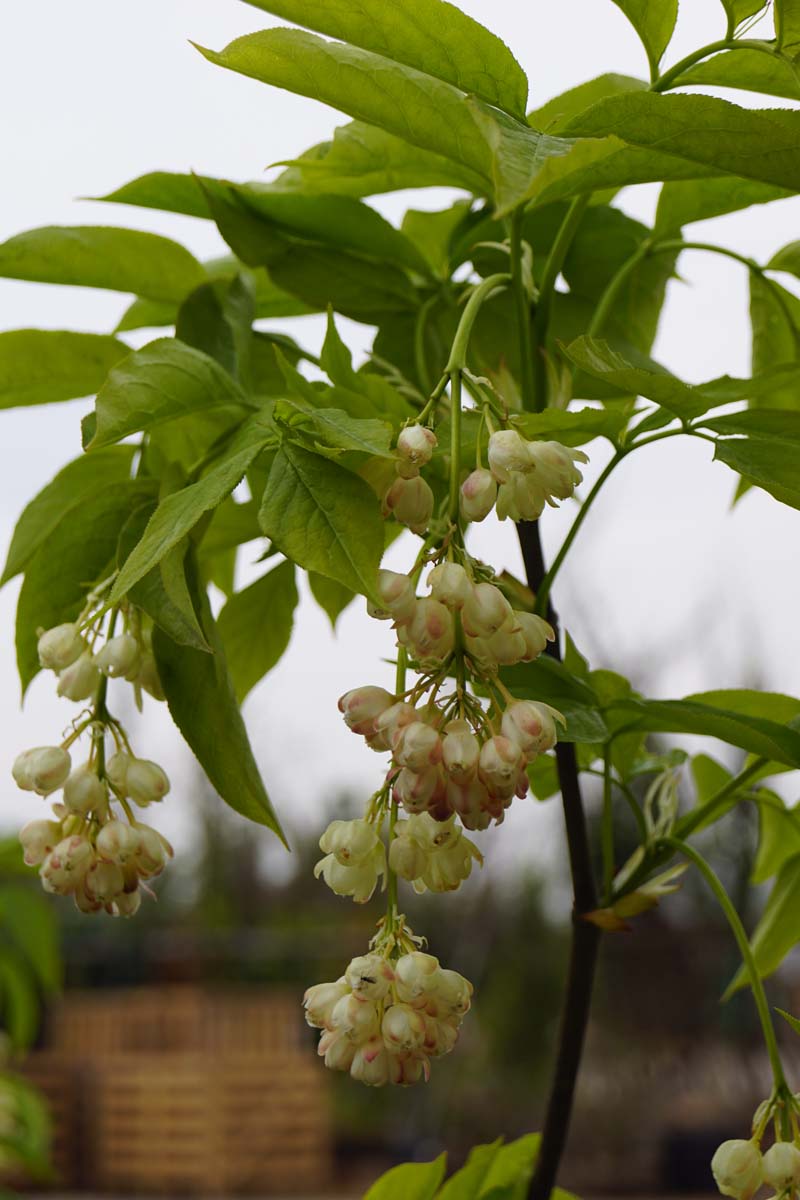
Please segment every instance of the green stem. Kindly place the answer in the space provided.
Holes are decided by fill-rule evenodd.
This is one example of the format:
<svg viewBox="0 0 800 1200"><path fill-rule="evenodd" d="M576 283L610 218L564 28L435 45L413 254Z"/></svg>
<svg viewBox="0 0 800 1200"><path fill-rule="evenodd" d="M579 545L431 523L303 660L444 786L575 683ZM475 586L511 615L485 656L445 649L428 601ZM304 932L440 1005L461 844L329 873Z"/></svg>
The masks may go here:
<svg viewBox="0 0 800 1200"><path fill-rule="evenodd" d="M650 241L646 240L641 243L637 249L621 266L609 282L601 297L593 314L586 333L586 337L596 337L602 328L615 303L622 288L629 276L650 251L652 247Z"/></svg>
<svg viewBox="0 0 800 1200"><path fill-rule="evenodd" d="M660 843L671 848L689 859L700 871L720 904L736 940L750 983L757 1009L772 1070L776 1091L783 1092L787 1087L765 991L746 932L739 916L719 878L705 859L696 849L677 838L660 838Z"/></svg>
<svg viewBox="0 0 800 1200"><path fill-rule="evenodd" d="M714 794L703 804L685 816L678 824L676 828L676 834L680 839L684 839L715 816L718 810L724 806L728 799L738 791L758 773L769 760L765 757L759 757Z"/></svg>
<svg viewBox="0 0 800 1200"><path fill-rule="evenodd" d="M534 322L534 342L533 346L535 381L534 411L543 411L547 405L546 344L555 285L579 225L592 196L590 192L573 199L556 236L546 260L539 289Z"/></svg>
<svg viewBox="0 0 800 1200"><path fill-rule="evenodd" d="M451 420L450 439L449 491L448 515L450 524L457 525L459 518L459 501L462 403L461 398L461 369L457 368L450 373Z"/></svg>
<svg viewBox="0 0 800 1200"><path fill-rule="evenodd" d="M676 84L680 87L679 78L683 72L700 61L720 51L730 50L749 49L775 55L775 48L771 43L756 39L735 39L731 37L726 37L703 47L693 52L675 64L651 84L650 90L657 93L665 91Z"/></svg>
<svg viewBox="0 0 800 1200"><path fill-rule="evenodd" d="M468 299L461 317L451 349L450 357L444 371L444 375L451 375L455 370L461 371L466 365L466 356L469 340L474 323L484 302L511 282L511 275L507 273L498 273L488 277L475 287Z"/></svg>
<svg viewBox="0 0 800 1200"><path fill-rule="evenodd" d="M386 874L387 892L387 927L393 927L398 905L398 881L396 873L390 868L387 852ZM396 668L395 691L396 696L402 696L406 691L407 649L401 645L398 649ZM398 802L392 798L390 806L388 834L389 848L395 835L395 829L398 817Z"/></svg>
<svg viewBox="0 0 800 1200"><path fill-rule="evenodd" d="M603 866L604 892L604 903L609 905L613 892L615 847L614 846L614 832L611 763L611 748L607 744L604 748L603 786L603 800L601 838Z"/></svg>
<svg viewBox="0 0 800 1200"><path fill-rule="evenodd" d="M522 225L525 211L519 207L513 214L510 224L510 246L512 270L512 278L520 346L521 380L523 409L536 412L540 396L534 377L534 356L531 333L531 308L525 285L524 274L524 261L522 243ZM543 402L538 408L544 408Z"/></svg>

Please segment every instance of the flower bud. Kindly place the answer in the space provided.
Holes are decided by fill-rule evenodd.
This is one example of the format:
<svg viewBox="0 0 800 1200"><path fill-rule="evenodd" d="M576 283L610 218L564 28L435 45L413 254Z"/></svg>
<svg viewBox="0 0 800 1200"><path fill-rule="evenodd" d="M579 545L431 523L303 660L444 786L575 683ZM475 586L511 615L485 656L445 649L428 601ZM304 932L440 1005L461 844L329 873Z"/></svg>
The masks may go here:
<svg viewBox="0 0 800 1200"><path fill-rule="evenodd" d="M557 742L555 719L566 725L564 717L549 705L523 700L511 704L502 715L501 730L503 735L519 745L523 753L528 756L551 749Z"/></svg>
<svg viewBox="0 0 800 1200"><path fill-rule="evenodd" d="M102 815L107 811L107 794L105 785L91 765L86 763L73 770L64 784L63 796L65 805L70 812L84 816L94 811Z"/></svg>
<svg viewBox="0 0 800 1200"><path fill-rule="evenodd" d="M40 795L45 796L62 787L70 772L71 762L69 753L61 747L36 747L17 756L12 767L12 774L18 786L24 790L34 791Z"/></svg>
<svg viewBox="0 0 800 1200"><path fill-rule="evenodd" d="M582 451L566 447L555 441L534 441L527 444L530 458L534 465L537 479L543 489L549 494L563 500L571 497L575 489L582 481L582 475L575 465L576 461L585 463L589 461L588 456Z"/></svg>
<svg viewBox="0 0 800 1200"><path fill-rule="evenodd" d="M781 1141L774 1144L763 1156L763 1182L780 1193L787 1189L796 1187L800 1182L800 1150L790 1142Z"/></svg>
<svg viewBox="0 0 800 1200"><path fill-rule="evenodd" d="M368 743L374 750L383 751L391 749L401 730L413 722L417 721L419 715L413 705L403 702L399 702L386 709L375 721L376 733L368 739Z"/></svg>
<svg viewBox="0 0 800 1200"><path fill-rule="evenodd" d="M158 701L163 701L165 697L161 684L154 655L147 650L142 656L138 672L133 682L142 688Z"/></svg>
<svg viewBox="0 0 800 1200"><path fill-rule="evenodd" d="M37 647L39 661L42 667L58 672L73 664L84 652L87 648L86 642L78 632L77 625L73 623L64 623L45 631L39 636Z"/></svg>
<svg viewBox="0 0 800 1200"><path fill-rule="evenodd" d="M127 796L127 770L133 757L123 752L117 752L108 759L106 765L106 777L113 788L123 796Z"/></svg>
<svg viewBox="0 0 800 1200"><path fill-rule="evenodd" d="M397 440L397 448L398 456L417 469L427 464L430 460L437 445L437 439L432 430L416 423L401 430Z"/></svg>
<svg viewBox="0 0 800 1200"><path fill-rule="evenodd" d="M527 475L515 474L498 489L496 512L499 520L510 519L515 522L524 521L536 521L541 515L549 498L534 474Z"/></svg>
<svg viewBox="0 0 800 1200"><path fill-rule="evenodd" d="M170 782L164 770L156 763L141 759L134 759L128 770L127 777L128 790L131 799L140 806L145 806L150 803L160 801L170 791Z"/></svg>
<svg viewBox="0 0 800 1200"><path fill-rule="evenodd" d="M376 719L387 709L395 703L395 697L383 688L372 686L366 686L346 692L338 701L339 710L343 713L345 722L354 733L369 737L376 732Z"/></svg>
<svg viewBox="0 0 800 1200"><path fill-rule="evenodd" d="M389 1056L381 1037L377 1036L357 1048L350 1069L351 1077L369 1086L383 1086L389 1081Z"/></svg>
<svg viewBox="0 0 800 1200"><path fill-rule="evenodd" d="M451 609L461 609L470 594L471 588L471 581L464 567L454 562L443 562L432 569L427 578L427 582L433 598Z"/></svg>
<svg viewBox="0 0 800 1200"><path fill-rule="evenodd" d="M38 819L29 822L20 830L19 839L24 851L24 861L26 865L33 866L41 864L45 858L62 838L62 828L59 822Z"/></svg>
<svg viewBox="0 0 800 1200"><path fill-rule="evenodd" d="M76 835L60 841L43 861L39 874L46 891L63 894L73 891L84 878L94 861L94 850L88 839L81 835Z"/></svg>
<svg viewBox="0 0 800 1200"><path fill-rule="evenodd" d="M141 905L141 893L138 887L133 891L120 893L116 896L111 907L111 914L116 917L130 918L137 913Z"/></svg>
<svg viewBox="0 0 800 1200"><path fill-rule="evenodd" d="M339 864L346 866L354 866L359 865L372 856L380 840L374 826L363 819L346 821L342 820L332 821L319 840L320 849L327 854L333 854Z"/></svg>
<svg viewBox="0 0 800 1200"><path fill-rule="evenodd" d="M324 1057L325 1067L335 1070L349 1071L356 1052L356 1046L339 1031L328 1031L321 1037L317 1053Z"/></svg>
<svg viewBox="0 0 800 1200"><path fill-rule="evenodd" d="M111 678L123 677L127 679L135 676L141 664L141 652L139 642L133 635L124 633L109 639L99 652L95 656L94 660L97 667L103 674Z"/></svg>
<svg viewBox="0 0 800 1200"><path fill-rule="evenodd" d="M525 638L519 626L505 626L487 638L487 648L492 658L498 665L505 666L514 665L522 661L526 651L526 645Z"/></svg>
<svg viewBox="0 0 800 1200"><path fill-rule="evenodd" d="M489 637L503 627L506 622L513 619L513 609L501 591L491 583L483 582L473 586L463 608L462 620L465 633L473 637Z"/></svg>
<svg viewBox="0 0 800 1200"><path fill-rule="evenodd" d="M486 787L479 779L475 778L462 783L452 779L447 783L447 801L451 810L457 814L465 828L473 831L487 829L492 818L489 812L491 802Z"/></svg>
<svg viewBox="0 0 800 1200"><path fill-rule="evenodd" d="M141 836L139 831L126 822L118 820L110 820L99 832L96 839L96 848L99 855L110 862L120 866L124 866L134 860L139 851L141 843Z"/></svg>
<svg viewBox="0 0 800 1200"><path fill-rule="evenodd" d="M441 971L438 959L423 952L416 951L400 956L395 965L396 985L398 998L405 1003L413 1003L422 997L437 991Z"/></svg>
<svg viewBox="0 0 800 1200"><path fill-rule="evenodd" d="M486 518L494 506L497 496L497 484L491 472L482 468L476 468L461 485L460 494L460 509L462 517L467 521L480 522Z"/></svg>
<svg viewBox="0 0 800 1200"><path fill-rule="evenodd" d="M391 619L400 624L407 623L414 615L416 599L415 583L409 576L384 569L378 571L377 592L381 602L381 608L371 610L370 615L382 619Z"/></svg>
<svg viewBox="0 0 800 1200"><path fill-rule="evenodd" d="M403 645L408 647L416 659L421 663L438 664L452 652L455 642L455 636L453 618L448 608L438 601L431 598L417 599L414 616L410 623L398 629L398 641Z"/></svg>
<svg viewBox="0 0 800 1200"><path fill-rule="evenodd" d="M400 523L420 535L426 532L433 514L434 496L427 482L419 476L407 480L398 476L386 493L383 500L383 517L391 515Z"/></svg>
<svg viewBox="0 0 800 1200"><path fill-rule="evenodd" d="M454 1017L462 1018L470 1009L473 986L467 979L455 971L446 968L441 970L436 996L440 1010Z"/></svg>
<svg viewBox="0 0 800 1200"><path fill-rule="evenodd" d="M173 849L169 842L153 828L141 823L136 823L134 827L139 835L139 847L133 862L140 877L146 879L159 875L163 870L169 858L173 857Z"/></svg>
<svg viewBox="0 0 800 1200"><path fill-rule="evenodd" d="M424 1054L411 1052L407 1053L397 1053L391 1052L389 1056L389 1067L390 1075L389 1080L393 1085L406 1086L414 1085L423 1079L427 1082L430 1076L430 1069L428 1061Z"/></svg>
<svg viewBox="0 0 800 1200"><path fill-rule="evenodd" d="M762 1184L762 1157L756 1142L737 1139L723 1142L712 1157L711 1169L721 1195L733 1197L737 1200L751 1200Z"/></svg>
<svg viewBox="0 0 800 1200"><path fill-rule="evenodd" d="M466 781L474 777L478 766L480 751L480 743L467 722L463 720L453 720L445 728L445 735L442 741L442 759L445 770L452 779L459 781Z"/></svg>
<svg viewBox="0 0 800 1200"><path fill-rule="evenodd" d="M458 1038L458 1031L455 1025L426 1016L426 1038L423 1048L425 1053L433 1057L443 1056L451 1051L455 1045Z"/></svg>
<svg viewBox="0 0 800 1200"><path fill-rule="evenodd" d="M472 636L464 632L463 644L465 652L469 656L478 672L484 675L492 675L496 673L498 668L498 662L490 650L489 638Z"/></svg>
<svg viewBox="0 0 800 1200"><path fill-rule="evenodd" d="M420 772L414 772L407 768L402 769L394 780L393 799L411 813L419 813L429 808L443 798L445 789L445 776L440 766L428 768Z"/></svg>
<svg viewBox="0 0 800 1200"><path fill-rule="evenodd" d="M555 641L555 633L551 625L542 618L534 614L522 612L515 612L516 621L522 633L525 643L525 652L522 658L522 662L531 662L545 651L547 643Z"/></svg>
<svg viewBox="0 0 800 1200"><path fill-rule="evenodd" d="M390 964L380 954L370 953L366 955L357 957L351 961L345 973L345 980L354 993L366 1000L377 1001L385 998L396 976Z"/></svg>
<svg viewBox="0 0 800 1200"><path fill-rule="evenodd" d="M492 474L499 483L507 483L513 474L530 472L535 468L529 453L529 444L514 429L496 431L490 436L488 446L488 459Z"/></svg>
<svg viewBox="0 0 800 1200"><path fill-rule="evenodd" d="M356 1043L363 1043L376 1036L379 1028L379 1018L375 1001L364 998L353 992L349 992L338 1000L333 1009L330 1022L332 1028L340 1031L350 1040Z"/></svg>
<svg viewBox="0 0 800 1200"><path fill-rule="evenodd" d="M400 730L394 743L393 756L398 765L419 772L436 765L442 760L442 744L438 732L430 725L420 721L414 721Z"/></svg>
<svg viewBox="0 0 800 1200"><path fill-rule="evenodd" d="M90 652L86 651L69 666L59 672L57 688L58 695L73 701L79 701L87 699L93 696L99 684L100 673Z"/></svg>
<svg viewBox="0 0 800 1200"><path fill-rule="evenodd" d="M394 1052L412 1052L420 1049L425 1041L426 1024L424 1015L407 1004L397 1003L385 1010L381 1026L381 1033L386 1046Z"/></svg>
<svg viewBox="0 0 800 1200"><path fill-rule="evenodd" d="M82 882L73 892L73 896L76 907L80 912L86 915L94 915L102 911L103 907L102 902L88 895Z"/></svg>
<svg viewBox="0 0 800 1200"><path fill-rule="evenodd" d="M408 822L398 822L397 828L400 830L390 843L388 860L390 868L400 877L408 881L413 881L421 877L427 867L428 857L419 842L401 832L402 828Z"/></svg>
<svg viewBox="0 0 800 1200"><path fill-rule="evenodd" d="M323 1028L330 1027L331 1016L338 1001L350 993L346 980L342 978L335 982L328 982L315 985L307 989L304 995L303 1002L306 1022L310 1027Z"/></svg>
<svg viewBox="0 0 800 1200"><path fill-rule="evenodd" d="M511 795L515 792L518 773L523 763L523 753L518 743L506 736L499 735L488 739L481 748L479 763L479 775L490 794Z"/></svg>
<svg viewBox="0 0 800 1200"><path fill-rule="evenodd" d="M122 868L115 863L107 862L95 862L88 871L83 882L83 887L88 897L104 905L109 904L119 895L123 892L125 883Z"/></svg>

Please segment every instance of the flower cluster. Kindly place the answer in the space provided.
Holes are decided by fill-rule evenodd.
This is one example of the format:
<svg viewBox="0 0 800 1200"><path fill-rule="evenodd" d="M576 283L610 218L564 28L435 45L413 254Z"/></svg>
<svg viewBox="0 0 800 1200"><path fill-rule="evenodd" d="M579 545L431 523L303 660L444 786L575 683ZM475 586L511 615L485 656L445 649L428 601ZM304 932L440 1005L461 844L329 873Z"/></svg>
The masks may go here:
<svg viewBox="0 0 800 1200"><path fill-rule="evenodd" d="M40 633L38 649L41 666L58 674L58 694L78 702L91 702L73 723L61 745L31 748L19 754L12 765L13 778L20 788L46 798L61 790L61 799L52 805L53 819L34 819L19 832L26 864L37 867L45 891L72 896L81 912L131 916L138 910L146 882L161 873L174 851L158 831L136 819L132 806L144 808L163 799L171 784L159 764L135 756L122 724L109 713L106 703L107 679L121 678L133 683L138 700L142 689L162 699L155 662L135 609L126 615L126 632L108 636L101 646L99 628L84 636L78 624L63 624ZM87 760L73 767L71 749L85 733L90 743ZM108 734L113 742L113 754L106 756Z"/></svg>
<svg viewBox="0 0 800 1200"><path fill-rule="evenodd" d="M711 1167L714 1178L721 1195L740 1200L754 1200L764 1186L771 1188L774 1194L768 1200L796 1200L800 1195L800 1126L797 1121L800 1110L800 1097L791 1095L787 1094L780 1097L774 1096L759 1107L753 1122L753 1136L749 1139L734 1139L722 1143L713 1156ZM793 1140L781 1137L762 1153L761 1144L765 1129L773 1119L777 1128L785 1128L787 1117Z"/></svg>
<svg viewBox="0 0 800 1200"><path fill-rule="evenodd" d="M471 1004L472 985L457 972L442 968L434 956L413 949L393 960L377 951L353 959L339 981L312 986L305 994L304 1003L308 1025L323 1030L317 1050L329 1068L344 1071L369 1086L382 1086L388 1083L410 1085L429 1078L430 1059L447 1054L455 1045L461 1023Z"/></svg>
<svg viewBox="0 0 800 1200"><path fill-rule="evenodd" d="M372 612L377 616L393 620L399 642L413 657L421 672L418 685L402 697L375 686L358 687L342 696L338 704L350 729L364 737L371 749L392 752L392 798L410 814L428 813L438 821L448 821L455 813L468 830L484 829L493 821L500 822L515 795L526 796L528 789L527 765L540 753L553 747L557 739L555 723L561 716L547 704L511 698L497 679L498 667L533 661L555 636L549 624L537 615L515 610L499 588L487 580L473 581L465 567L452 561L436 565L427 577L431 596L418 598L412 577L384 570L379 573L378 592L383 607ZM440 698L443 681L456 662L477 681L488 683L494 704L489 713L463 685Z"/></svg>
<svg viewBox="0 0 800 1200"><path fill-rule="evenodd" d="M540 517L547 504L556 507L556 500L564 500L572 496L583 477L575 464L589 461L584 452L553 441L527 441L512 428L493 432L489 439L488 448L489 469L477 467L461 485L460 503L462 516L467 520L477 522L486 518L495 506L498 519L535 521Z"/></svg>

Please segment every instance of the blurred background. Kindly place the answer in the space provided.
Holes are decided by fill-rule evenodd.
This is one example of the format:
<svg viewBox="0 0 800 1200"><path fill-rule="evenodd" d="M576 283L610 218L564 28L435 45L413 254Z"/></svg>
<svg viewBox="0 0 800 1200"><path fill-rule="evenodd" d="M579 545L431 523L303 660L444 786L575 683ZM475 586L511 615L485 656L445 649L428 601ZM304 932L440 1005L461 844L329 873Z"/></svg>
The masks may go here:
<svg viewBox="0 0 800 1200"><path fill-rule="evenodd" d="M378 783L379 764L342 725L335 699L353 685L388 680L389 633L354 604L343 613L334 635L323 612L304 594L288 653L245 703L245 715L264 778L292 841L291 858L268 833L221 809L159 705L119 714L133 732L137 753L165 764L173 789L153 821L176 845L176 860L157 885L158 898L129 923L86 917L56 905L66 990L48 1004L26 1070L50 1100L56 1117L57 1186L72 1191L358 1193L388 1164L449 1150L455 1165L473 1144L538 1128L553 1049L566 948L569 893L558 803L516 802L504 826L478 838L487 866L454 897L407 898L407 913L438 955L476 984L476 1001L455 1054L436 1066L427 1089L373 1092L329 1075L318 1062L298 1005L306 985L337 976L370 937L379 908L340 901L312 878L318 834L334 816L354 815ZM0 9L0 34L8 48L0 88L6 180L0 212L0 238L43 224L118 224L165 233L205 259L222 247L208 222L84 201L152 169L193 171L235 179L270 178L268 167L327 137L342 118L330 109L214 69L187 42L215 47L271 23L265 14L231 0L28 2ZM755 686L797 695L800 640L796 514L754 488L731 510L735 479L703 443L675 440L626 460L583 530L554 597L563 621L592 665L621 671L650 696L678 696L705 688ZM754 1107L769 1088L749 997L740 995L721 1009L717 999L737 965L735 948L699 884L689 879L682 892L625 934L607 938L564 1183L586 1197L702 1193L713 1148L725 1137L743 1136ZM459 6L506 39L529 74L532 106L602 71L643 74L645 54L611 0L563 0L557 5L461 0ZM670 287L654 356L687 381L750 373L746 272L726 259L691 252ZM0 419L0 548L7 546L19 510L80 447L79 422L88 402L3 413ZM9 834L44 809L14 788L8 769L19 749L52 741L68 718L48 678L36 679L21 711L12 644L16 584L0 592L0 832ZM0 280L0 326L111 330L129 302L126 296ZM694 226L691 236L730 246L761 261L798 236L798 201L789 199ZM711 835L708 850L738 902L759 905L745 890L757 838L752 813L736 812ZM724 32L720 0L696 0L682 8L670 62ZM521 574L513 528L490 521L473 535L477 555ZM398 222L406 207L440 209L452 198L443 188L371 200L386 217ZM651 222L658 190L649 185L624 191L616 203L632 216ZM771 992L774 1004L798 1012L800 983L791 958ZM312 316L269 326L294 332L313 350L322 342L323 320ZM552 556L574 514L569 505L542 521L546 552ZM342 319L340 329L358 355L368 350L372 329ZM414 551L407 536L393 545L388 565L401 570ZM727 749L687 737L681 744L738 765ZM259 547L240 556L239 581L255 577ZM606 450L594 443L587 485L603 467ZM737 93L738 104L764 104L764 99ZM793 804L791 775L782 792Z"/></svg>

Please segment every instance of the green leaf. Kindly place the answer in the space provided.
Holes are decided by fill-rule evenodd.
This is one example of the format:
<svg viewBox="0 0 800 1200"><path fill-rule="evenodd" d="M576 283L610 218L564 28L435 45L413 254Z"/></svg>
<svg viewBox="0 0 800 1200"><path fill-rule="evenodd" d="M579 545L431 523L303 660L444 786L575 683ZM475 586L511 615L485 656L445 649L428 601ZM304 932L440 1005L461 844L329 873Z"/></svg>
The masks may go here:
<svg viewBox="0 0 800 1200"><path fill-rule="evenodd" d="M722 0L722 4L732 23L732 32L748 18L763 10L770 0Z"/></svg>
<svg viewBox="0 0 800 1200"><path fill-rule="evenodd" d="M402 231L412 242L421 254L428 266L439 278L448 279L451 273L451 251L454 238L471 215L471 204L469 200L458 200L450 207L442 211L434 212L409 209L405 212L402 223Z"/></svg>
<svg viewBox="0 0 800 1200"><path fill-rule="evenodd" d="M800 357L800 344L797 331L800 327L800 300L778 284L762 279L756 272L750 272L750 316L752 328L752 370L754 375L770 368L777 364L796 363ZM800 396L795 381L777 378L775 387L763 394L763 403L770 408L800 409Z"/></svg>
<svg viewBox="0 0 800 1200"><path fill-rule="evenodd" d="M647 92L631 92L604 100L569 123L564 132L570 136L594 138L613 132L615 137L634 146L681 158L719 173L728 173L795 190L800 190L800 112L778 109L759 111L741 108L727 101L701 95L663 95Z"/></svg>
<svg viewBox="0 0 800 1200"><path fill-rule="evenodd" d="M715 445L715 460L723 461L749 483L759 486L781 502L795 508L800 508L800 473L798 469L798 450L796 445L753 438L718 438Z"/></svg>
<svg viewBox="0 0 800 1200"><path fill-rule="evenodd" d="M724 51L684 71L676 82L676 86L722 86L797 100L800 96L800 83L795 69L790 62L777 56L741 47L733 51Z"/></svg>
<svg viewBox="0 0 800 1200"><path fill-rule="evenodd" d="M634 365L602 340L581 336L564 348L566 356L589 375L625 393L643 396L663 406L684 420L696 419L710 409L732 402L770 394L790 377L800 378L795 367L785 367L763 372L752 379L742 380L726 376L698 385L685 384L652 360L645 360L646 366Z"/></svg>
<svg viewBox="0 0 800 1200"><path fill-rule="evenodd" d="M778 873L789 858L800 855L800 813L795 809L787 808L784 800L771 790L761 788L756 794L759 817L759 837L758 850L751 877L751 884L760 885Z"/></svg>
<svg viewBox="0 0 800 1200"><path fill-rule="evenodd" d="M266 30L238 38L219 53L197 46L209 62L340 109L355 118L377 126L422 148L453 159L488 180L492 172L492 155L471 108L457 89L428 75L353 46L330 42L294 29L281 28Z"/></svg>
<svg viewBox="0 0 800 1200"><path fill-rule="evenodd" d="M308 578L310 589L314 598L329 618L333 631L341 614L355 598L355 593L334 580L312 571L308 571Z"/></svg>
<svg viewBox="0 0 800 1200"><path fill-rule="evenodd" d="M537 1158L541 1139L540 1134L528 1134L500 1148L491 1163L478 1195L479 1200L524 1200Z"/></svg>
<svg viewBox="0 0 800 1200"><path fill-rule="evenodd" d="M589 744L602 743L609 738L609 730L600 711L596 694L587 682L573 675L563 664L548 656L543 656L534 662L503 669L501 673L502 680L515 697L545 702L556 708L567 720L566 730L559 729L559 738L564 741Z"/></svg>
<svg viewBox="0 0 800 1200"><path fill-rule="evenodd" d="M764 910L751 939L751 948L760 978L765 978L773 973L800 939L800 927L797 916L800 899L800 854L785 862L776 880ZM748 984L747 974L743 966L736 974L723 995L723 1001Z"/></svg>
<svg viewBox="0 0 800 1200"><path fill-rule="evenodd" d="M334 130L333 141L320 144L301 157L291 162L279 181L291 189L300 186L307 192L364 196L402 189L435 186L449 186L480 194L485 188L486 182L482 175L449 158L411 145L400 137L360 121L355 121Z"/></svg>
<svg viewBox="0 0 800 1200"><path fill-rule="evenodd" d="M301 414L309 419L312 434L326 445L344 450L356 451L364 454L386 458L395 457L389 447L393 437L392 427L385 422L374 419L356 419L339 409L323 407L313 407L292 397L277 401L275 413L276 420L282 420L294 414Z"/></svg>
<svg viewBox="0 0 800 1200"><path fill-rule="evenodd" d="M282 553L304 568L315 571L359 593L373 597L377 572L384 547L383 524L375 495L364 481L334 462L294 445L284 444L274 457L259 516L262 530Z"/></svg>
<svg viewBox="0 0 800 1200"><path fill-rule="evenodd" d="M134 449L130 446L120 446L101 451L89 457L83 456L66 465L25 508L17 522L0 582L0 586L24 569L35 553L50 536L68 511L80 509L82 505L106 485L115 482L121 483L129 478Z"/></svg>
<svg viewBox="0 0 800 1200"><path fill-rule="evenodd" d="M800 411L791 411L784 409L752 408L747 410L709 418L702 418L699 423L704 427L720 434L741 436L749 439L795 443L800 442ZM787 369L785 376L787 382L794 377L796 387L800 380L800 364Z"/></svg>
<svg viewBox="0 0 800 1200"><path fill-rule="evenodd" d="M160 679L172 717L221 799L237 812L251 820L269 827L286 846L285 838L260 776L236 699L233 685L226 663L224 648L203 588L199 586L194 570L190 569L189 584L198 620L213 651L211 655L177 644L158 629L154 629L153 644Z"/></svg>
<svg viewBox="0 0 800 1200"><path fill-rule="evenodd" d="M7 1031L13 1048L20 1050L28 1049L35 1039L39 1024L39 1002L35 985L26 963L16 951L7 947L0 956L0 1009L2 1024Z"/></svg>
<svg viewBox="0 0 800 1200"><path fill-rule="evenodd" d="M268 430L256 420L244 426L216 465L198 481L167 497L159 504L142 537L120 571L109 597L111 603L117 602L177 545L194 527L205 513L215 508L233 491L264 446L269 436Z"/></svg>
<svg viewBox="0 0 800 1200"><path fill-rule="evenodd" d="M288 561L281 564L242 591L235 593L223 608L218 619L218 628L224 646L230 674L239 703L281 658L290 641L295 609L298 602L294 564Z"/></svg>
<svg viewBox="0 0 800 1200"><path fill-rule="evenodd" d="M795 54L800 43L800 6L796 0L775 0L774 7L774 23L776 36L780 41L783 48Z"/></svg>
<svg viewBox="0 0 800 1200"><path fill-rule="evenodd" d="M53 910L42 895L27 888L5 885L0 891L0 929L27 962L42 991L46 993L56 992L61 986L63 972L59 947L59 934Z"/></svg>
<svg viewBox="0 0 800 1200"><path fill-rule="evenodd" d="M524 413L512 418L512 425L521 432L526 439L552 439L569 446L580 446L601 436L614 442L627 424L630 415L629 410L621 406L602 408L588 408L561 410L550 408L541 413Z"/></svg>
<svg viewBox="0 0 800 1200"><path fill-rule="evenodd" d="M177 417L196 414L213 408L244 407L249 403L244 394L227 372L206 354L172 338L159 339L132 353L112 371L97 396L96 409L96 428L87 449L109 445L132 433L147 429Z"/></svg>
<svg viewBox="0 0 800 1200"><path fill-rule="evenodd" d="M153 619L167 635L180 644L211 652L196 617L186 581L185 560L188 544L185 538L180 542L129 591L129 598ZM121 531L117 551L117 565L121 566L141 539L157 507L155 502L142 506L133 513Z"/></svg>
<svg viewBox="0 0 800 1200"><path fill-rule="evenodd" d="M661 188L655 222L655 232L662 236L676 235L683 226L743 209L755 204L761 204L788 197L793 194L791 190L751 180L740 179L731 176L668 182Z"/></svg>
<svg viewBox="0 0 800 1200"><path fill-rule="evenodd" d="M789 244L774 254L768 263L766 269L790 273L796 277L800 277L800 241L796 241Z"/></svg>
<svg viewBox="0 0 800 1200"><path fill-rule="evenodd" d="M771 720L743 714L702 702L691 696L684 700L660 700L626 699L615 701L611 706L611 711L629 716L632 727L653 732L680 732L714 737L758 755L795 767L800 767L800 732Z"/></svg>
<svg viewBox="0 0 800 1200"><path fill-rule="evenodd" d="M525 74L509 50L499 38L454 6L441 0L414 0L413 4L387 4L382 0L361 0L356 8L345 0L329 0L310 9L307 0L246 0L252 5L279 17L405 65L451 84L465 93L471 93L519 117L524 117L528 86Z"/></svg>
<svg viewBox="0 0 800 1200"><path fill-rule="evenodd" d="M615 4L622 10L636 30L646 51L653 76L657 76L657 69L674 31L678 13L678 0L659 0L658 4L649 0L614 0Z"/></svg>
<svg viewBox="0 0 800 1200"><path fill-rule="evenodd" d="M570 89L553 98L528 114L528 122L534 128L550 133L560 133L567 122L601 100L620 93L647 89L647 83L640 79L614 73L607 73Z"/></svg>
<svg viewBox="0 0 800 1200"><path fill-rule="evenodd" d="M796 1033L800 1034L800 1020L794 1017L782 1009L776 1007L775 1011L779 1013L789 1024Z"/></svg>
<svg viewBox="0 0 800 1200"><path fill-rule="evenodd" d="M365 1195L364 1200L433 1200L442 1181L446 1170L446 1154L442 1153L435 1161L424 1163L408 1163L392 1168L371 1186Z"/></svg>
<svg viewBox="0 0 800 1200"><path fill-rule="evenodd" d="M48 629L62 622L74 620L80 613L88 591L113 567L120 530L131 512L153 495L153 480L140 479L109 484L85 496L79 505L65 511L27 565L17 607L16 630L17 660L23 693L40 668L37 650L38 628Z"/></svg>
<svg viewBox="0 0 800 1200"><path fill-rule="evenodd" d="M445 1183L437 1195L437 1200L473 1200L480 1195L480 1189L492 1164L502 1145L502 1139L498 1138L494 1143L473 1147L464 1166L454 1173ZM539 756L538 761L545 756Z"/></svg>
<svg viewBox="0 0 800 1200"><path fill-rule="evenodd" d="M50 330L24 329L0 333L0 409L59 402L91 395L97 392L111 367L130 351L125 344L111 336Z"/></svg>
<svg viewBox="0 0 800 1200"><path fill-rule="evenodd" d="M45 227L18 234L0 245L0 276L47 283L93 287L133 293L158 301L179 300L204 280L204 273L200 264L185 248L166 238L150 233L113 227Z"/></svg>
<svg viewBox="0 0 800 1200"><path fill-rule="evenodd" d="M235 275L232 279L224 278L208 282L190 294L180 307L176 320L176 338L181 342L209 356L247 391L251 383L251 356L253 341L252 325L255 318L255 292L252 272Z"/></svg>

